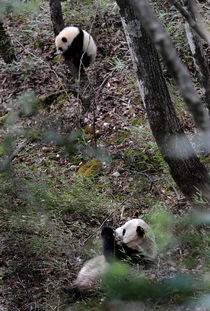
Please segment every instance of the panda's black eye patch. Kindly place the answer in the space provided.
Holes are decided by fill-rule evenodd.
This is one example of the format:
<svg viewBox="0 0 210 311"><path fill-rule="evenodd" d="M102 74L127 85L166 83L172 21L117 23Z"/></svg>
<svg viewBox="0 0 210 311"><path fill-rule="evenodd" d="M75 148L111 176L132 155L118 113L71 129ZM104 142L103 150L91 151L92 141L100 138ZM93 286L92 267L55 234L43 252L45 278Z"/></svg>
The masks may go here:
<svg viewBox="0 0 210 311"><path fill-rule="evenodd" d="M126 229L123 229L122 235L124 236L126 232Z"/></svg>
<svg viewBox="0 0 210 311"><path fill-rule="evenodd" d="M136 230L140 238L141 236L143 238L145 234L145 232L143 228L139 226L138 226Z"/></svg>
<svg viewBox="0 0 210 311"><path fill-rule="evenodd" d="M63 52L63 48L59 47L59 49L62 53Z"/></svg>
<svg viewBox="0 0 210 311"><path fill-rule="evenodd" d="M64 36L61 40L64 42L67 42L67 38L65 37Z"/></svg>

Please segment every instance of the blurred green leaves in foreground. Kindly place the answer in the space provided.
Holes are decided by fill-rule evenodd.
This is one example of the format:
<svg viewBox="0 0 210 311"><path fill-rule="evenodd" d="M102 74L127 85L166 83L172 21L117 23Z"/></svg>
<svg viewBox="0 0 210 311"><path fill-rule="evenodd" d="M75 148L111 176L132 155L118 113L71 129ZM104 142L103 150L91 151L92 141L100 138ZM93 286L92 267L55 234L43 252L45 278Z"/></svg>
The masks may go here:
<svg viewBox="0 0 210 311"><path fill-rule="evenodd" d="M31 15L30 16L36 15L39 11L39 1L37 0L31 0L26 3L22 2L18 0L0 0L0 20L2 20L3 16L6 14L13 12L19 15L27 16Z"/></svg>
<svg viewBox="0 0 210 311"><path fill-rule="evenodd" d="M107 296L109 301L120 303L124 301L143 301L163 305L167 302L172 301L176 304L183 305L183 304L194 307L200 301L203 307L210 307L210 297L206 294L210 287L210 280L209 275L204 279L202 275L195 275L187 273L179 273L165 277L161 280L150 280L145 274L140 272L138 273L126 265L119 263L113 263L103 277L102 286Z"/></svg>
<svg viewBox="0 0 210 311"><path fill-rule="evenodd" d="M156 205L144 218L154 230L161 260L164 264L168 260L167 253L169 252L173 261L182 256L182 260L178 260L175 271L167 271L167 264L159 274L158 260L153 274L136 267L129 267L122 263L116 263L110 266L102 281L102 287L109 300L113 301L121 306L123 302L142 302L164 306L170 303L181 306L186 305L190 311L194 308L202 306L210 309L210 298L209 294L210 284L210 276L209 272L210 266L210 214L208 210L202 211L196 210L186 215L173 216L165 206ZM34 215L39 213L43 216L53 215L52 224L57 223L61 216L71 214L75 220L70 222L70 228L79 226L79 237L82 230L87 233L87 227L94 219L98 227L102 220L109 196L110 185L106 183L106 187L100 184L96 187L91 179L79 176L69 183L69 173L63 165L64 174L60 177L60 170L58 175L54 166L54 179L50 180L53 188L49 191L47 183L44 188L40 178L36 184L36 175L25 166L21 174L11 178L5 177L0 186L1 194L1 202L4 206L5 219L10 219L11 230L22 229L28 230L29 226L25 219L31 219L33 210ZM87 157L100 156L104 160L108 158L107 154L89 147L81 132L75 131L68 133L59 133L58 129L48 130L30 127L21 122L30 117L36 121L39 102L36 96L32 91L28 91L12 103L10 112L2 125L2 132L0 146L0 158L1 172L9 172L15 153L20 153L18 148L24 139L28 142L27 134L35 130L39 133L38 138L40 144L47 144L56 146L55 159L60 150L70 154L80 152L83 158ZM45 243L54 250L58 243L57 233L53 233L53 242L48 239ZM51 177L49 167L55 165L48 160L44 173L45 177ZM23 209L30 214L20 222L17 214L22 214L21 201ZM64 233L67 227L61 227L59 240L65 240ZM39 238L34 236L34 249L36 253ZM37 227L52 230L45 225L41 227L39 219L37 219ZM36 156L36 145L32 144L32 151ZM15 167L18 171L20 163L17 163ZM17 192L12 181L16 181ZM41 239L45 240L45 234L41 235ZM112 211L108 210L110 219ZM46 209L44 215L41 208ZM45 259L42 254L40 261ZM25 170L28 169L28 176ZM13 220L16 215L16 222ZM60 183L60 188L56 186ZM11 205L8 204L10 199Z"/></svg>
<svg viewBox="0 0 210 311"><path fill-rule="evenodd" d="M144 302L153 305L168 306L168 304L177 305L184 309L179 310L197 310L196 308L201 307L206 311L210 309L210 298L209 294L210 286L210 275L209 271L210 265L210 229L209 225L210 211L194 210L185 215L176 218L162 207L157 206L152 212L146 215L146 219L151 225L154 230L159 250L160 260L163 264L169 260L176 262L175 269L171 271L167 271L167 265L164 269L159 267L159 259L158 257L153 272L144 271L141 267L131 267L121 263L116 263L110 266L103 278L103 288L108 296L108 300L118 305L117 311L123 302ZM177 262L176 257L180 257Z"/></svg>

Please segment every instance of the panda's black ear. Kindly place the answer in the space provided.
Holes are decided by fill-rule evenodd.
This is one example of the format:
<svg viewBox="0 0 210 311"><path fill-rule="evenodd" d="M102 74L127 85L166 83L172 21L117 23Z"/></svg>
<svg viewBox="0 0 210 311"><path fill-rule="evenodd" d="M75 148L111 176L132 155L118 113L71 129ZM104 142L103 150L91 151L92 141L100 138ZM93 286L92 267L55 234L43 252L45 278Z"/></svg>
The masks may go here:
<svg viewBox="0 0 210 311"><path fill-rule="evenodd" d="M62 39L60 39L64 42L67 42L67 38L66 37L62 37Z"/></svg>
<svg viewBox="0 0 210 311"><path fill-rule="evenodd" d="M145 233L144 229L140 226L137 226L136 232L138 233L138 236L143 238L145 234Z"/></svg>

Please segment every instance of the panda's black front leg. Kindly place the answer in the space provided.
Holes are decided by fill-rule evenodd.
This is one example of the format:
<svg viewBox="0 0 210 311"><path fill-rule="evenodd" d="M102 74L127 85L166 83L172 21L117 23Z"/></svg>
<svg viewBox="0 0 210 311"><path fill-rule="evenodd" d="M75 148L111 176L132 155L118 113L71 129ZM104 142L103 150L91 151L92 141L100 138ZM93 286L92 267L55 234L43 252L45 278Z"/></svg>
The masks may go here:
<svg viewBox="0 0 210 311"><path fill-rule="evenodd" d="M145 269L149 269L151 267L152 261L148 259L142 254L140 254L139 250L133 249L129 247L125 244L123 243L119 245L117 243L114 236L114 232L112 228L105 225L102 229L101 234L103 241L103 254L107 262L110 262L114 260L125 261L135 264L139 264L143 265Z"/></svg>
<svg viewBox="0 0 210 311"><path fill-rule="evenodd" d="M63 291L71 297L71 301L73 302L80 298L82 295L82 293L79 288L76 285L68 288L63 288Z"/></svg>
<svg viewBox="0 0 210 311"><path fill-rule="evenodd" d="M122 245L118 245L116 241L114 236L114 232L112 228L108 226L104 226L102 229L101 234L103 241L103 254L105 258L107 261L108 262L115 260L122 260L126 259L127 254Z"/></svg>
<svg viewBox="0 0 210 311"><path fill-rule="evenodd" d="M111 227L107 226L103 226L102 229L101 234L103 242L103 254L105 258L108 262L112 261L114 258L115 241L113 229Z"/></svg>

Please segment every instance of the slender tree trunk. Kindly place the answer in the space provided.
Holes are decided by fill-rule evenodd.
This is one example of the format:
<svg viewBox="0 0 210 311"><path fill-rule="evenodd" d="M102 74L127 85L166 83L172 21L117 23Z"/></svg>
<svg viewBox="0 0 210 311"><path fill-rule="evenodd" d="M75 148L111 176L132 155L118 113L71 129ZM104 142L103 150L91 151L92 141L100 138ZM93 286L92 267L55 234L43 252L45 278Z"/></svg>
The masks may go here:
<svg viewBox="0 0 210 311"><path fill-rule="evenodd" d="M136 70L138 79L139 87L146 110L152 131L162 155L169 166L173 178L181 190L187 197L192 199L197 190L201 191L206 198L210 201L210 179L207 170L200 162L193 149L188 139L184 133L179 120L177 116L168 91L162 72L157 52L153 44L140 23L133 8L129 5L128 1L122 0L117 0L120 10L121 18L131 53L134 66Z"/></svg>
<svg viewBox="0 0 210 311"><path fill-rule="evenodd" d="M12 63L16 58L14 50L9 37L5 31L3 24L4 23L0 21L0 55L6 63Z"/></svg>
<svg viewBox="0 0 210 311"><path fill-rule="evenodd" d="M63 17L61 4L60 0L50 0L49 2L50 6L51 20L52 20L53 28L55 35L57 36L60 31L65 27Z"/></svg>

